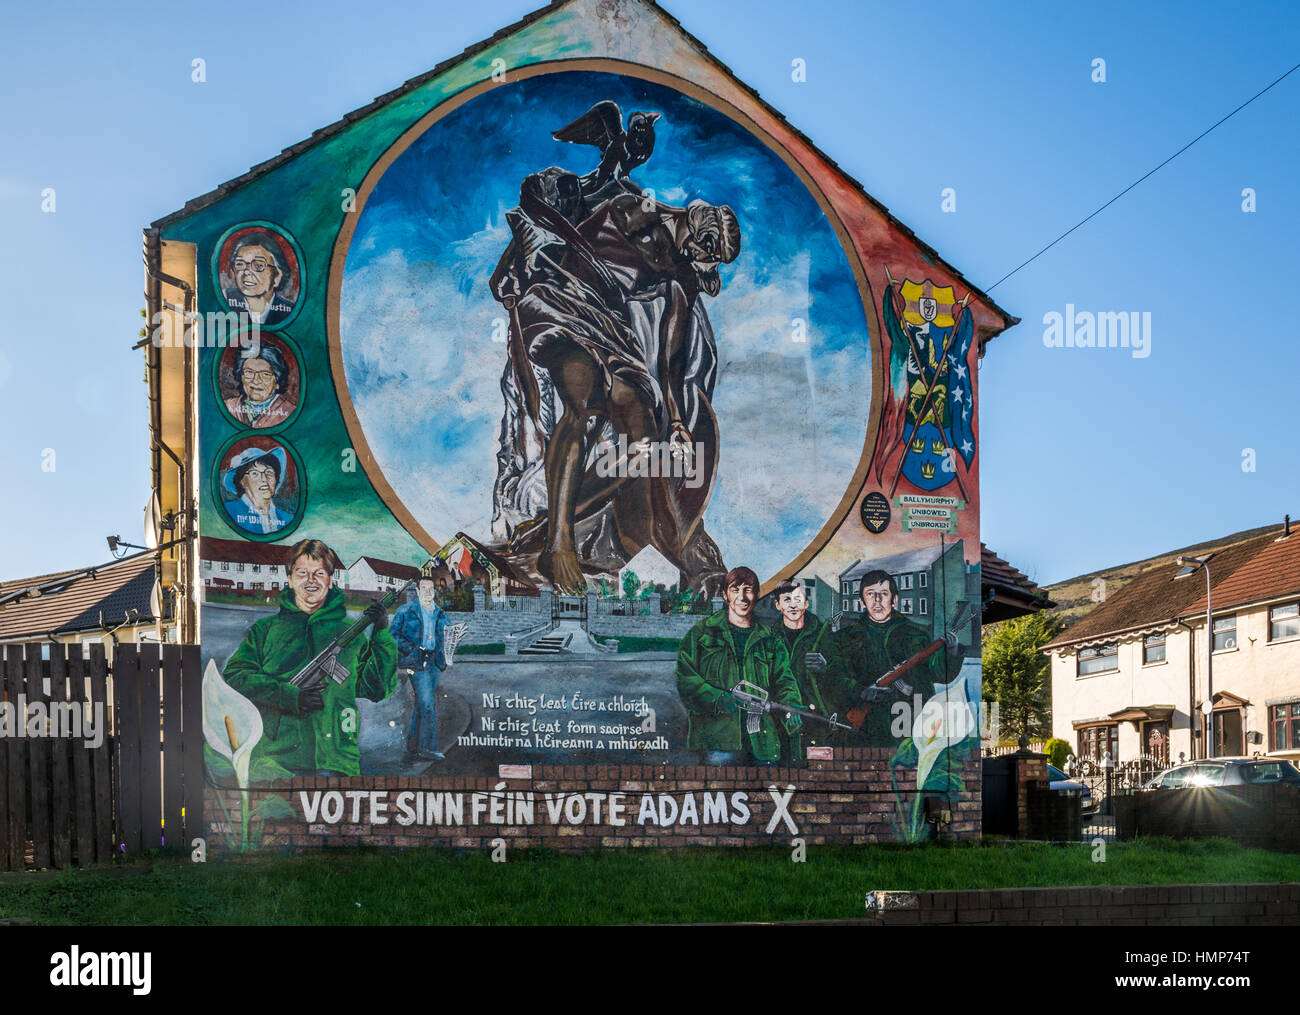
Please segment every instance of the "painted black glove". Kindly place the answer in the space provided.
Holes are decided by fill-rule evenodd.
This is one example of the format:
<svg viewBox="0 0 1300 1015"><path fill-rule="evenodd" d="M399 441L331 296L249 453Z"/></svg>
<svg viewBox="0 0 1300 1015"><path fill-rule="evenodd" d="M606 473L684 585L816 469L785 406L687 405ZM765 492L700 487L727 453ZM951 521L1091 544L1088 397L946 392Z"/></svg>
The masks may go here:
<svg viewBox="0 0 1300 1015"><path fill-rule="evenodd" d="M862 704L869 704L874 705L886 699L889 694L889 689L873 684L866 687L859 696L859 702Z"/></svg>
<svg viewBox="0 0 1300 1015"><path fill-rule="evenodd" d="M387 628L389 624L389 615L387 609L380 603L377 602L372 604L364 610L364 615L374 627L375 631L381 631Z"/></svg>
<svg viewBox="0 0 1300 1015"><path fill-rule="evenodd" d="M323 698L323 689L319 686L309 688L304 688L299 691L298 700L299 713L304 715L324 709Z"/></svg>

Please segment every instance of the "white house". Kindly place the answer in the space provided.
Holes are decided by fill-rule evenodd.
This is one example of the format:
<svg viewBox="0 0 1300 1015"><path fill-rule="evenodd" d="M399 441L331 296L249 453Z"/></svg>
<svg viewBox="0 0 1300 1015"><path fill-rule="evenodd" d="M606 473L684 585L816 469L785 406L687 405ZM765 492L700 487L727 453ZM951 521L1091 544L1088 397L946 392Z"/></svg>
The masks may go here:
<svg viewBox="0 0 1300 1015"><path fill-rule="evenodd" d="M1099 759L1106 750L1119 762L1145 755L1166 762L1204 757L1265 754L1300 757L1300 534L1280 529L1209 553L1205 565L1184 567L1174 562L1152 566L1042 649L1051 659L1053 735L1070 741L1080 757ZM1213 620L1212 643L1207 645L1207 567Z"/></svg>

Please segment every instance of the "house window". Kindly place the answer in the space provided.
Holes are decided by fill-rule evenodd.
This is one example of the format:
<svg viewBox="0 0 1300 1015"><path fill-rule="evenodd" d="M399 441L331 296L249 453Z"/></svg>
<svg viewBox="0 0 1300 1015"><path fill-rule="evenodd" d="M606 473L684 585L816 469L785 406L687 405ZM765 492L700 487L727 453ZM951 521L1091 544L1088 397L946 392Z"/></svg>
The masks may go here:
<svg viewBox="0 0 1300 1015"><path fill-rule="evenodd" d="M1270 727L1270 751L1300 749L1300 702L1269 707Z"/></svg>
<svg viewBox="0 0 1300 1015"><path fill-rule="evenodd" d="M1145 636L1143 642L1143 663L1147 664L1166 661L1166 635L1162 633Z"/></svg>
<svg viewBox="0 0 1300 1015"><path fill-rule="evenodd" d="M264 590L264 583L260 582L255 582L257 583L252 583L251 588L255 590Z"/></svg>
<svg viewBox="0 0 1300 1015"><path fill-rule="evenodd" d="M1300 636L1300 602L1273 607L1269 613L1269 641L1276 641Z"/></svg>
<svg viewBox="0 0 1300 1015"><path fill-rule="evenodd" d="M271 583L272 590L280 590L280 584L277 580Z"/></svg>
<svg viewBox="0 0 1300 1015"><path fill-rule="evenodd" d="M898 586L900 590L910 590L912 587L912 575L906 574L898 577Z"/></svg>
<svg viewBox="0 0 1300 1015"><path fill-rule="evenodd" d="M252 573L261 573L261 565L254 563L252 566Z"/></svg>
<svg viewBox="0 0 1300 1015"><path fill-rule="evenodd" d="M1237 645L1236 634L1236 619L1235 614L1220 618L1215 618L1213 622L1213 650L1217 651L1234 649Z"/></svg>
<svg viewBox="0 0 1300 1015"><path fill-rule="evenodd" d="M1111 760L1118 760L1118 724L1087 727L1079 730L1078 735L1079 757L1097 762L1101 761L1105 752L1109 752Z"/></svg>
<svg viewBox="0 0 1300 1015"><path fill-rule="evenodd" d="M919 614L923 616L928 615L928 600L923 597L919 599Z"/></svg>
<svg viewBox="0 0 1300 1015"><path fill-rule="evenodd" d="M841 593L847 596L850 592L849 583L847 581L842 582Z"/></svg>
<svg viewBox="0 0 1300 1015"><path fill-rule="evenodd" d="M220 565L220 570L227 573L230 569L230 562L223 561Z"/></svg>
<svg viewBox="0 0 1300 1015"><path fill-rule="evenodd" d="M913 602L909 597L904 599L900 599L899 606L899 612L906 615L909 615L913 613Z"/></svg>
<svg viewBox="0 0 1300 1015"><path fill-rule="evenodd" d="M1118 643L1104 645L1080 650L1078 654L1077 665L1077 675L1082 676L1118 670Z"/></svg>
<svg viewBox="0 0 1300 1015"><path fill-rule="evenodd" d="M205 569L211 569L212 563L208 560L201 560L201 567Z"/></svg>
<svg viewBox="0 0 1300 1015"><path fill-rule="evenodd" d="M240 562L236 564L236 571L241 573L245 571L246 567L245 563Z"/></svg>
<svg viewBox="0 0 1300 1015"><path fill-rule="evenodd" d="M928 587L928 573L923 572L918 575L918 587L923 589Z"/></svg>

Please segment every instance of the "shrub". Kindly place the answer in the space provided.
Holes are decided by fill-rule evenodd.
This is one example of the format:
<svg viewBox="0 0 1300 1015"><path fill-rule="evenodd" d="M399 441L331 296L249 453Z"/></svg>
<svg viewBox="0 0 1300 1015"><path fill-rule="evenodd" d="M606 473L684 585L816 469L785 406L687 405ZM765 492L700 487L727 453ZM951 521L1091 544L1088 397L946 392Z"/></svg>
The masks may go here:
<svg viewBox="0 0 1300 1015"><path fill-rule="evenodd" d="M1068 741L1058 738L1052 738L1046 742L1044 753L1048 756L1048 763L1059 769L1064 769L1068 757L1073 751Z"/></svg>

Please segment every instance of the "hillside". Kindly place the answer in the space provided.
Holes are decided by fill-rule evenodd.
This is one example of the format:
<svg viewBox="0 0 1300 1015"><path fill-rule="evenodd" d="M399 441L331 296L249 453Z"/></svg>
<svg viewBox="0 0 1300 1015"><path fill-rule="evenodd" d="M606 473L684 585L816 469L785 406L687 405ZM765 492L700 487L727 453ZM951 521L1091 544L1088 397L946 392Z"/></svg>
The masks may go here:
<svg viewBox="0 0 1300 1015"><path fill-rule="evenodd" d="M1275 523L1228 535L1221 538L1167 551L1145 559L1102 569L1044 587L1058 608L1053 612L1070 626L1102 601L1093 599L1094 588L1111 597L1140 573L1150 567L1168 563L1181 555L1200 556L1273 531L1280 531L1280 524Z"/></svg>

